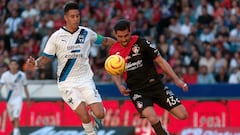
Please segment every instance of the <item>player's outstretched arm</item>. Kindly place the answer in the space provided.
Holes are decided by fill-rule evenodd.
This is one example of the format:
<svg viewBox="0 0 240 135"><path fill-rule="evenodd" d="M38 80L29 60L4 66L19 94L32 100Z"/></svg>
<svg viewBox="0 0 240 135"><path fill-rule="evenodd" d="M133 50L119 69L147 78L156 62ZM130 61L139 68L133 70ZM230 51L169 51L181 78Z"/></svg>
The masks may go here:
<svg viewBox="0 0 240 135"><path fill-rule="evenodd" d="M177 86L183 89L183 91L188 91L188 87L187 83L183 82L176 74L173 70L171 66L167 63L167 61L160 56L158 56L155 60L155 61L162 69L166 74L167 72L167 75L171 77L174 81Z"/></svg>
<svg viewBox="0 0 240 135"><path fill-rule="evenodd" d="M115 39L108 37L103 37L102 45L109 47L110 47L117 41Z"/></svg>
<svg viewBox="0 0 240 135"><path fill-rule="evenodd" d="M128 89L123 85L122 85L121 81L121 77L116 75L117 76L112 76L113 81L114 81L117 86L117 87L122 95L127 96L129 95L130 90Z"/></svg>
<svg viewBox="0 0 240 135"><path fill-rule="evenodd" d="M41 56L37 59L35 60L31 55L27 60L27 66L37 67L35 68L37 68L42 66L50 62L51 60L52 59L45 56Z"/></svg>

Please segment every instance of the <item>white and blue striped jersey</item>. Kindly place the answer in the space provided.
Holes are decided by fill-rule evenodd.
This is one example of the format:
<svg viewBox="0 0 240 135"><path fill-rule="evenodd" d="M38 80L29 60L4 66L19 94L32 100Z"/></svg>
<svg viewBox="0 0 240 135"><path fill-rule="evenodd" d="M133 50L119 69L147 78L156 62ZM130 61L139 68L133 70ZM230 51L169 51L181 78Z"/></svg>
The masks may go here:
<svg viewBox="0 0 240 135"><path fill-rule="evenodd" d="M103 39L103 37L90 29L86 27L80 26L79 27L74 33L71 33L63 27L58 30L52 34L47 43L45 47L42 55L45 56L52 58L56 56L58 60L58 67L57 74L59 83L60 82L65 81L70 79L74 79L81 80L90 79L93 77L93 73L91 69L91 67L89 63L89 55L91 46L93 43L97 44L101 44Z"/></svg>
<svg viewBox="0 0 240 135"><path fill-rule="evenodd" d="M0 81L1 85L5 85L5 87L7 91L7 99L8 103L12 103L22 101L24 92L24 85L25 87L27 85L27 81L25 73L21 71L16 72L18 73L13 74L9 71L7 71L2 74L1 79Z"/></svg>

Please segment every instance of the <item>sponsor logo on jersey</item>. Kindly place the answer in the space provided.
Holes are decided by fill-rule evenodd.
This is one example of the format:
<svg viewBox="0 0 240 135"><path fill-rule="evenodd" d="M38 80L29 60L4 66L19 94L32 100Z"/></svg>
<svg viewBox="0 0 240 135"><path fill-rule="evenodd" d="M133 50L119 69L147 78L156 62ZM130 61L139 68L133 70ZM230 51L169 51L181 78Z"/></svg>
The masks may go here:
<svg viewBox="0 0 240 135"><path fill-rule="evenodd" d="M67 46L67 50L77 50L81 49L81 46L77 45L70 45L72 46Z"/></svg>
<svg viewBox="0 0 240 135"><path fill-rule="evenodd" d="M84 56L81 54L72 54L68 55L65 55L65 58L69 59L80 58Z"/></svg>
<svg viewBox="0 0 240 135"><path fill-rule="evenodd" d="M134 70L138 68L143 66L143 61L141 60L139 60L135 62L131 62L127 63L126 67L126 71L129 71Z"/></svg>
<svg viewBox="0 0 240 135"><path fill-rule="evenodd" d="M138 94L134 94L133 99L134 100L135 100L142 97L142 96Z"/></svg>

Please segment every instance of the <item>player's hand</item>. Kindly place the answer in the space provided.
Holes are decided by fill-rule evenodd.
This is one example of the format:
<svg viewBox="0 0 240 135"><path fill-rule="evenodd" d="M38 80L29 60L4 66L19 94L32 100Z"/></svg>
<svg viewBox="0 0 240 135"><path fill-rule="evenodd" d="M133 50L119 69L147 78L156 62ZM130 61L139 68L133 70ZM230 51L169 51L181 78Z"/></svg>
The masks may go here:
<svg viewBox="0 0 240 135"><path fill-rule="evenodd" d="M31 55L27 60L26 64L28 65L26 66L34 67L35 65L35 60Z"/></svg>
<svg viewBox="0 0 240 135"><path fill-rule="evenodd" d="M125 96L128 96L130 91L130 90L125 87L126 86L121 85L119 88L121 94Z"/></svg>
<svg viewBox="0 0 240 135"><path fill-rule="evenodd" d="M183 91L188 91L188 87L187 83L183 82L182 80L178 80L176 83L176 84L178 87L183 89Z"/></svg>

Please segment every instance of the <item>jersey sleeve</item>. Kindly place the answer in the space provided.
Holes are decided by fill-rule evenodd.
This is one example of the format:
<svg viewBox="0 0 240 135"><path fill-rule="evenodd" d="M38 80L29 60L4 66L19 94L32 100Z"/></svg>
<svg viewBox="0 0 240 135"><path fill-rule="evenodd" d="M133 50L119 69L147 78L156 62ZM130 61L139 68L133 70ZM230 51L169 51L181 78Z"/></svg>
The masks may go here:
<svg viewBox="0 0 240 135"><path fill-rule="evenodd" d="M154 59L161 54L160 53L158 50L158 49L151 47L151 42L145 39L141 39L142 44L144 49L149 56L153 59Z"/></svg>
<svg viewBox="0 0 240 135"><path fill-rule="evenodd" d="M42 55L45 56L52 58L55 56L56 50L56 46L55 41L59 40L57 39L55 34L53 34L53 36L52 34L47 42L43 52Z"/></svg>
<svg viewBox="0 0 240 135"><path fill-rule="evenodd" d="M104 37L102 35L98 34L94 31L90 29L87 30L91 33L90 34L91 40L94 44L101 45L103 41Z"/></svg>
<svg viewBox="0 0 240 135"><path fill-rule="evenodd" d="M5 81L5 74L2 74L0 81L0 85L4 85Z"/></svg>

